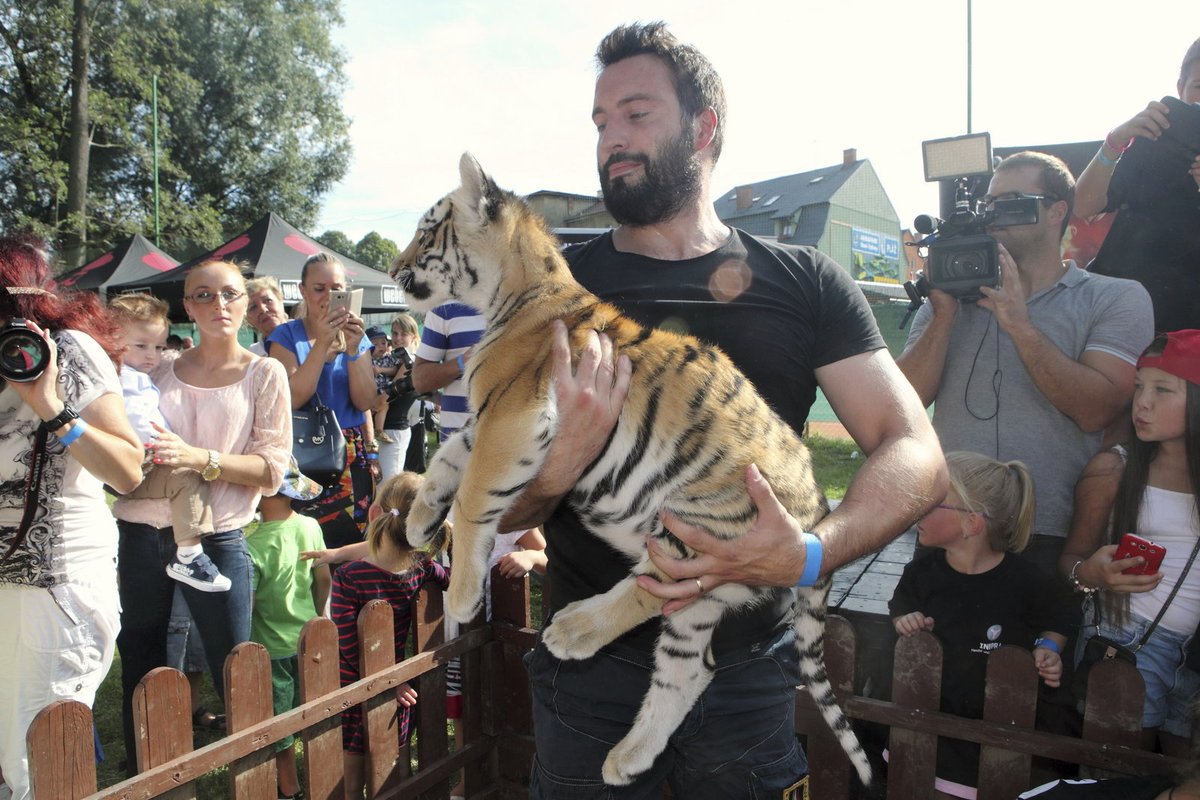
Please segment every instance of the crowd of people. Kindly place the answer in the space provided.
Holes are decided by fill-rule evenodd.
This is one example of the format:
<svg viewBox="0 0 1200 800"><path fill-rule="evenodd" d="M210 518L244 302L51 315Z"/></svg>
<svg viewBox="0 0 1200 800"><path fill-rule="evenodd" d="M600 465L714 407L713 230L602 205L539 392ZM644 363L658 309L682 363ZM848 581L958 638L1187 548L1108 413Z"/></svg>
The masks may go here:
<svg viewBox="0 0 1200 800"><path fill-rule="evenodd" d="M655 23L619 26L600 42L593 109L601 190L618 228L564 252L580 283L646 325L682 325L726 351L789 425L801 430L819 386L866 457L835 511L803 531L751 465L745 476L758 521L734 544L664 512L664 523L696 555L682 559L651 541L650 554L665 580L639 576L639 587L669 615L725 582L783 586L828 574L916 525L922 547L904 572L891 605L897 634L939 636L947 656L944 709L978 717L986 655L1003 643L1028 647L1044 684L1038 725L1065 733L1079 707L1070 679L1096 637L1132 650L1147 688L1143 721L1147 747L1186 754L1200 682L1193 639L1200 624L1200 573L1191 573L1200 544L1200 321L1195 284L1197 194L1158 197L1119 163L1191 111L1156 103L1112 131L1078 183L1061 160L1035 151L1015 154L997 166L985 200L1036 199L1037 222L995 229L1002 280L972 304L932 288L897 359L889 355L864 296L844 269L817 251L759 239L722 223L713 209L712 172L723 147L727 108L720 77L702 53ZM35 240L13 237L0 240L0 610L13 623L0 627L0 797L30 797L25 731L36 712L56 698L90 702L119 650L128 770L135 772L132 692L147 671L176 661L170 641L176 618L196 631L216 693L224 695L224 660L238 642L260 641L270 652L276 712L296 704L296 641L304 621L328 610L340 630L342 684L357 680L357 612L372 598L395 607L397 656L408 638L408 601L423 584L448 585L447 565L408 546L403 527L424 457L424 394L441 390L441 435L450 436L470 415L464 373L487 322L473 309L454 303L380 329L329 298L348 287L343 264L322 252L304 262L297 318L288 319L278 285L219 260L199 264L185 276L183 308L198 334L195 345L168 351L167 307L149 296L118 298L105 310L93 295L59 292L46 250ZM719 624L710 660L716 675L651 769L624 788L604 786L600 768L610 747L632 724L648 685L657 622L648 623L587 659L564 664L540 644L527 658L537 747L530 778L531 798L651 796L667 781L677 797L805 796L808 765L795 734L790 688L800 683L790 628L772 608ZM562 327L553 327L558 427L542 470L506 516L493 560L507 576L546 572L552 613L625 580L629 565L592 536L562 499L610 440L631 368L600 333L572 360ZM1115 242L1166 203L1189 222L1157 227L1153 246L1093 270L1062 260L1062 238L1073 214L1116 213ZM317 406L332 408L346 440L345 469L324 487L303 476L292 453L292 413ZM947 739L939 749L937 791L946 797L975 797L977 748ZM361 720L343 719L348 789L358 797L363 785ZM1145 555L1118 556L1118 537L1132 531L1167 548L1161 567L1144 571ZM1177 87L1183 104L1200 104L1200 39L1185 55ZM745 290L734 299L712 295L712 275L731 260L746 266ZM280 797L301 791L290 740L276 744ZM1192 153L1165 187L1200 187L1200 154ZM402 736L417 694L407 685L397 692ZM245 322L262 340L247 350L237 336ZM452 668L447 714L462 713Z"/></svg>

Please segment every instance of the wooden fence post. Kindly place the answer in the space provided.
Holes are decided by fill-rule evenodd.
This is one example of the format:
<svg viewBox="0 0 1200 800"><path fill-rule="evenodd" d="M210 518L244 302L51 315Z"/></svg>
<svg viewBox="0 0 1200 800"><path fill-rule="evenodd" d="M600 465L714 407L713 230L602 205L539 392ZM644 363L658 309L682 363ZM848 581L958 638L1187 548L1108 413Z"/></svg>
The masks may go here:
<svg viewBox="0 0 1200 800"><path fill-rule="evenodd" d="M414 729L416 733L418 770L445 757L450 751L447 737L446 690L446 670L444 666L439 667L420 676L415 683L418 694L418 701L415 708ZM422 653L445 643L445 633L443 607L443 594L440 588L427 585L420 591L415 604L414 619L421 622L414 631L416 653Z"/></svg>
<svg viewBox="0 0 1200 800"><path fill-rule="evenodd" d="M33 796L66 800L77 800L96 791L97 782L92 712L86 705L74 700L56 700L36 715L25 735L30 767L30 777Z"/></svg>
<svg viewBox="0 0 1200 800"><path fill-rule="evenodd" d="M1014 738L1022 730L1032 730L1035 723L1039 678L1031 653L1023 648L1012 646L1004 646L988 655L983 720L990 722L1008 724L1014 728ZM1031 756L991 746L981 746L977 787L979 800L1010 800L1029 788Z"/></svg>
<svg viewBox="0 0 1200 800"><path fill-rule="evenodd" d="M224 670L228 732L236 733L273 717L273 710L270 656L262 645L254 642L244 642L235 646L226 660ZM251 754L236 760L228 766L231 791L234 800L271 800L277 797L277 775L272 742L262 742L263 747Z"/></svg>
<svg viewBox="0 0 1200 800"><path fill-rule="evenodd" d="M144 772L193 751L190 686L183 673L167 667L160 667L152 670L144 676L135 688L132 703L134 716L136 759L139 772ZM195 782L190 782L162 796L171 800L195 800Z"/></svg>
<svg viewBox="0 0 1200 800"><path fill-rule="evenodd" d="M931 633L923 631L911 637L900 637L896 646L893 676L893 702L914 711L938 711L940 704L940 689L943 657L941 644ZM936 776L937 735L893 727L889 739L889 765L887 783L887 797L891 800L904 800L928 796Z"/></svg>
<svg viewBox="0 0 1200 800"><path fill-rule="evenodd" d="M410 772L407 762L400 764L400 744L396 719L397 705L394 692L387 691L373 697L363 704L363 722L367 748L365 770L367 795L372 798L383 789L389 780L406 778ZM395 640L393 622L393 611L388 601L377 599L367 603L360 613L358 619L360 675L364 678L395 664Z"/></svg>
<svg viewBox="0 0 1200 800"><path fill-rule="evenodd" d="M335 624L329 618L317 617L306 623L301 634L298 651L300 696L303 703L308 703L340 688L338 633ZM338 717L332 717L301 733L305 754L304 767L307 796L311 800L334 800L344 795L344 766L341 729Z"/></svg>
<svg viewBox="0 0 1200 800"><path fill-rule="evenodd" d="M822 718L811 722L808 740L808 752L812 784L811 791L814 797L847 797L850 785L851 765L835 735ZM846 619L832 614L826 620L824 637L825 667L832 689L841 698L852 696L855 668L856 637L854 629Z"/></svg>
<svg viewBox="0 0 1200 800"><path fill-rule="evenodd" d="M1134 665L1116 659L1096 663L1089 672L1084 708L1082 738L1088 741L1141 748L1141 723L1145 693L1144 681ZM1088 767L1084 774L1089 777L1113 777L1118 773Z"/></svg>

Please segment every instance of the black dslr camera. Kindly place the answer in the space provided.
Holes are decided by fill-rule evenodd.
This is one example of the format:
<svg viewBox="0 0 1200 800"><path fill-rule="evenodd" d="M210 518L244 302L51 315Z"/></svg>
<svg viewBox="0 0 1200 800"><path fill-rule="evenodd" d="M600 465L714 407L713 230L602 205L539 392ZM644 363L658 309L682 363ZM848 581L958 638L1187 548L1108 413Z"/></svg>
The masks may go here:
<svg viewBox="0 0 1200 800"><path fill-rule="evenodd" d="M413 359L406 349L398 348L396 352L403 364L407 369L405 376L389 383L385 391L389 403L393 403L406 396L415 393L412 378Z"/></svg>
<svg viewBox="0 0 1200 800"><path fill-rule="evenodd" d="M985 185L994 168L989 133L983 133L922 142L926 182L954 182L954 204L945 221L929 214L920 216L914 220L914 229L925 237L908 245L919 248L919 254L927 259L927 269L903 285L911 301L900 327L904 327L932 289L944 291L962 302L974 302L982 297L980 287L1000 287L1001 279L997 242L986 229L1037 223L1039 216L1039 197L1019 196L998 199L988 204L972 195L972 186ZM948 206L948 197L943 193L942 209Z"/></svg>
<svg viewBox="0 0 1200 800"><path fill-rule="evenodd" d="M0 328L0 378L12 382L24 383L36 381L44 372L50 360L51 354L48 342L42 335L30 327L25 319L12 318Z"/></svg>

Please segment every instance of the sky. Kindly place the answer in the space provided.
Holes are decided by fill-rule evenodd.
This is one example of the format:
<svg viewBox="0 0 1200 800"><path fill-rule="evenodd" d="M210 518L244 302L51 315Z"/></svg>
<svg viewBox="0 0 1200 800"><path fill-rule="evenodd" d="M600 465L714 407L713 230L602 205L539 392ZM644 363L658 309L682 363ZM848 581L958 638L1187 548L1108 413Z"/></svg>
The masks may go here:
<svg viewBox="0 0 1200 800"><path fill-rule="evenodd" d="M541 190L596 194L595 131L590 118L596 73L593 56L597 43L613 26L630 21L664 19L678 38L701 49L722 76L728 101L726 144L713 176L714 198L744 184L840 163L847 147L872 163L905 228L917 214L937 212L937 190L923 179L921 141L967 133L967 0L758 0L752 3L669 0L438 0L342 0L345 25L332 34L347 55L344 109L352 120L353 161L345 178L326 197L317 230L339 229L355 241L373 230L405 246L424 210L458 185L457 160L470 150L501 187L523 194ZM1181 59L1200 31L1197 0L973 0L971 131L990 133L994 147L1096 140L1154 100L1175 92Z"/></svg>

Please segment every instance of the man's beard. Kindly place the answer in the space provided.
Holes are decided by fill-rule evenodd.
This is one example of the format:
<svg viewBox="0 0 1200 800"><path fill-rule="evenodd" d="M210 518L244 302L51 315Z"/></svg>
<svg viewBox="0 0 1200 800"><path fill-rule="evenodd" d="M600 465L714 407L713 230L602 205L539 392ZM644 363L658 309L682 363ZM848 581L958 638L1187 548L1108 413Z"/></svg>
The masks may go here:
<svg viewBox="0 0 1200 800"><path fill-rule="evenodd" d="M701 182L700 162L693 148L691 125L686 125L679 137L662 146L653 161L646 154L622 152L612 155L599 170L602 191L607 210L619 224L634 226L653 225L673 218L691 200L699 193ZM642 165L642 180L630 186L623 175L609 181L607 172L615 164L622 161L632 161Z"/></svg>

